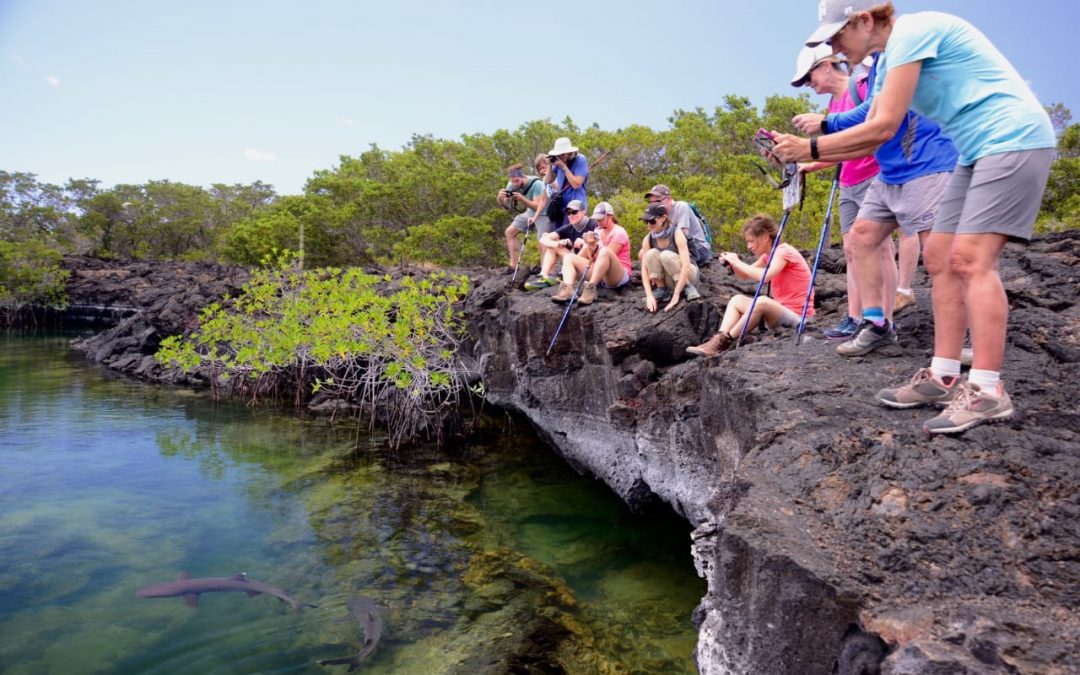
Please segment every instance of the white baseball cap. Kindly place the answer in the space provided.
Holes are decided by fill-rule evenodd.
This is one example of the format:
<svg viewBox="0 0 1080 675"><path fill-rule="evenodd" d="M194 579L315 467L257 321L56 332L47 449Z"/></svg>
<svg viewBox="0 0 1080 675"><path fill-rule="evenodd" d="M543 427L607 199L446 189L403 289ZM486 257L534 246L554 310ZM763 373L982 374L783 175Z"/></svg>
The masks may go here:
<svg viewBox="0 0 1080 675"><path fill-rule="evenodd" d="M791 82L792 86L797 87L801 87L807 83L809 79L811 71L820 63L826 60L839 61L839 58L834 55L830 46L823 43L815 47L803 47L799 52L796 63L796 70Z"/></svg>

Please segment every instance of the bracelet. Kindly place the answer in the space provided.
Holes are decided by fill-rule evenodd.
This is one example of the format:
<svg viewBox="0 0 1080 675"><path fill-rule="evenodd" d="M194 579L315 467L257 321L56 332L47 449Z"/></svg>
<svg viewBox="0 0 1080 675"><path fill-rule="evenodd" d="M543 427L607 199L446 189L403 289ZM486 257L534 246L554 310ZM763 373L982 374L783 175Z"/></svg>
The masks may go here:
<svg viewBox="0 0 1080 675"><path fill-rule="evenodd" d="M817 141L819 139L816 137L810 137L810 155L813 160L819 160L820 158Z"/></svg>
<svg viewBox="0 0 1080 675"><path fill-rule="evenodd" d="M827 116L821 120L820 127L820 134L824 135L829 133Z"/></svg>

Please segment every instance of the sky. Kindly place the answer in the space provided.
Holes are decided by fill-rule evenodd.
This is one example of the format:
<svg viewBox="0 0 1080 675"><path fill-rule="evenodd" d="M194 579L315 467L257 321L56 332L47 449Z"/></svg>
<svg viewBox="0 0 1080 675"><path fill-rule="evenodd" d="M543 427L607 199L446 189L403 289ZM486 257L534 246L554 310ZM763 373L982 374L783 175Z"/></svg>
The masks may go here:
<svg viewBox="0 0 1080 675"><path fill-rule="evenodd" d="M815 0L758 0L742 3L717 0L523 2L386 0L97 0L0 0L0 170L30 172L45 182L61 184L72 178L97 178L105 189L117 184L167 180L199 185L265 182L282 194L297 194L316 171L334 169L342 156L357 156L373 145L397 151L416 133L455 139L467 134L513 129L530 120L571 118L580 128L594 124L612 130L638 123L662 130L675 109L716 108L727 94L745 95L759 108L768 95L798 93L789 85L798 48L817 24ZM938 0L895 0L901 13L933 9L961 15L981 29L1010 59L1044 104L1063 102L1080 118L1080 86L1074 70L1080 3L1063 0Z"/></svg>

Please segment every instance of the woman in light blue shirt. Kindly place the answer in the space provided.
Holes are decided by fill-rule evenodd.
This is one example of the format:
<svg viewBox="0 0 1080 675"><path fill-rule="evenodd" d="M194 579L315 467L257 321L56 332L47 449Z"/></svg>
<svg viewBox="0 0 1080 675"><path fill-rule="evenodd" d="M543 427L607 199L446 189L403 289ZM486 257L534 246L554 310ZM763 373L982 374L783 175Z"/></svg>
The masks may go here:
<svg viewBox="0 0 1080 675"><path fill-rule="evenodd" d="M876 0L820 0L818 29L807 40L808 47L825 42L856 63L872 52L883 51L871 109L865 123L839 133L808 139L780 134L776 150L786 161L838 161L867 154L893 136L910 108L936 121L954 142L961 156L941 202L933 229L924 251L924 263L932 278L935 331L934 355L930 367L919 370L907 385L877 393L880 403L897 408L945 404L946 410L923 425L929 433L955 433L982 422L1006 419L1013 414L1013 405L1000 380L1009 305L997 270L1000 251L1009 240L1030 240L1057 143L1047 114L1013 66L981 32L960 17L928 11L898 17L891 2ZM960 382L960 352L964 335L970 326L975 357L967 382Z"/></svg>

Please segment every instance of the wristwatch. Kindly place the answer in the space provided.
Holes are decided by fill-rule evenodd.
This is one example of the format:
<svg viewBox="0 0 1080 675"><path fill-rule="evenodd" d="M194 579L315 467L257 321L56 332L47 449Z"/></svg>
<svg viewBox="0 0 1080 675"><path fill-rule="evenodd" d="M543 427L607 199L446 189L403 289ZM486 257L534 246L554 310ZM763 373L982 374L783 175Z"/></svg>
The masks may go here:
<svg viewBox="0 0 1080 675"><path fill-rule="evenodd" d="M821 120L820 127L820 133L824 135L828 133L828 126L827 115Z"/></svg>

